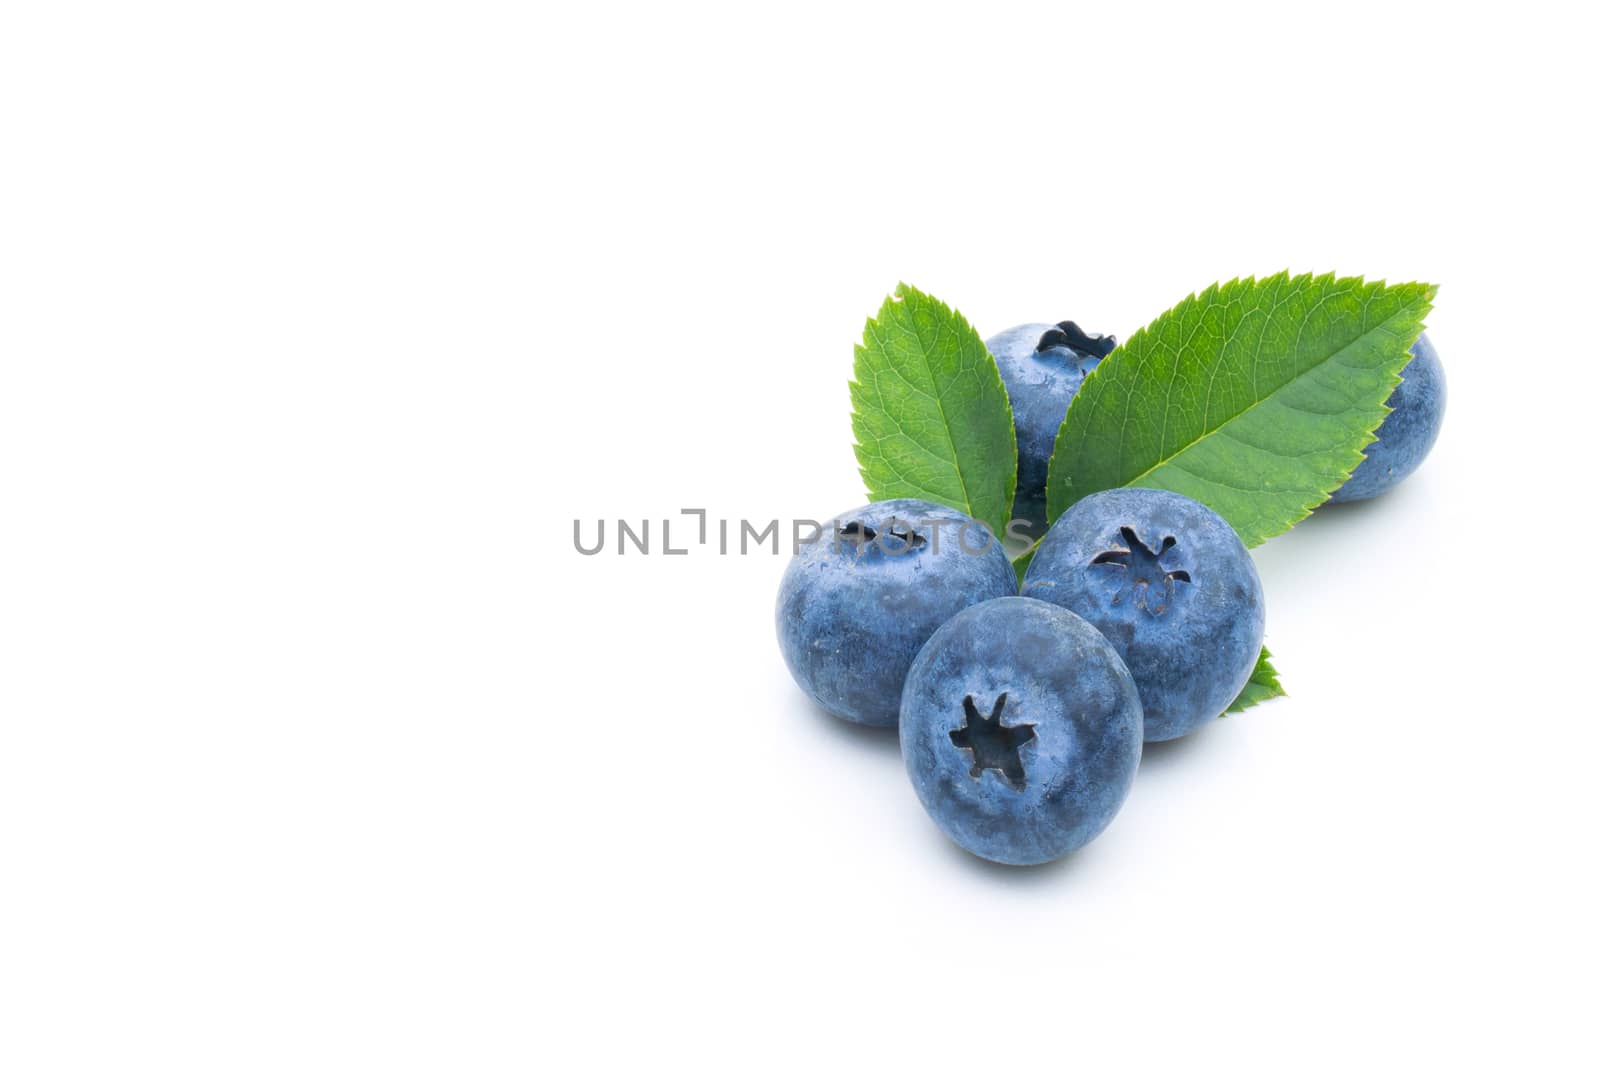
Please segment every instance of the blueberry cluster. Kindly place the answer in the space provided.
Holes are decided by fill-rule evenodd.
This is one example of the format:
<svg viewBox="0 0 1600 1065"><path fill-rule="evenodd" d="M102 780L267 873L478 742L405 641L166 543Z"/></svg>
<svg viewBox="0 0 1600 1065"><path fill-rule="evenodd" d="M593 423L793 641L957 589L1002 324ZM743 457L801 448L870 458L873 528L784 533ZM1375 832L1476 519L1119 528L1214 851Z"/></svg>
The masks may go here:
<svg viewBox="0 0 1600 1065"><path fill-rule="evenodd" d="M916 499L879 501L838 516L823 535L797 552L781 582L776 613L780 649L795 680L824 709L854 724L897 728L912 786L928 813L953 842L988 860L1017 866L1047 862L1078 849L1104 830L1128 796L1144 744L1190 734L1225 711L1245 686L1261 653L1265 619L1262 586L1247 548L1226 521L1197 501L1166 491L1120 487L1081 498L1043 534L1019 589L1013 567L990 530L957 510ZM1057 431L1080 384L1117 342L1066 323L1018 326L989 340L1012 404L1020 452L1015 514L1044 529L1044 477ZM1419 465L1439 432L1445 384L1436 353L1425 336L1419 339L1376 442L1333 502L1367 498L1385 492Z"/></svg>

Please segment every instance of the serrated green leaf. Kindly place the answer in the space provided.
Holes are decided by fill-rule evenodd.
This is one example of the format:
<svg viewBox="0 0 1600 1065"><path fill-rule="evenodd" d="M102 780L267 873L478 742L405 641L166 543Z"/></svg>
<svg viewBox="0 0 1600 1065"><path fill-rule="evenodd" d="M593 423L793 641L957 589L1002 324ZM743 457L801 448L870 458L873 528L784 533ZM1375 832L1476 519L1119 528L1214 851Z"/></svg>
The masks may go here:
<svg viewBox="0 0 1600 1065"><path fill-rule="evenodd" d="M1032 548L1011 560L1019 588L1024 581L1028 567L1031 563L1033 555Z"/></svg>
<svg viewBox="0 0 1600 1065"><path fill-rule="evenodd" d="M1225 517L1249 547L1285 531L1309 514L1348 478L1387 412L1385 401L1396 386L1437 288L1433 285L1366 283L1361 278L1279 274L1263 279L1238 279L1190 296L1113 351L1085 380L1059 431L1047 479L1047 510L1052 521L1080 497L1121 485L1161 488L1191 496Z"/></svg>
<svg viewBox="0 0 1600 1065"><path fill-rule="evenodd" d="M1286 695L1277 672L1270 662L1270 652L1263 646L1251 676L1243 689L1221 716L1238 713L1270 699Z"/></svg>
<svg viewBox="0 0 1600 1065"><path fill-rule="evenodd" d="M1010 404L995 363L980 336L959 313L937 300L902 282L865 327L862 343L855 348L854 379L850 384L857 458L871 500L913 497L947 505L987 523L998 534L1004 530L1015 491L1017 448Z"/></svg>

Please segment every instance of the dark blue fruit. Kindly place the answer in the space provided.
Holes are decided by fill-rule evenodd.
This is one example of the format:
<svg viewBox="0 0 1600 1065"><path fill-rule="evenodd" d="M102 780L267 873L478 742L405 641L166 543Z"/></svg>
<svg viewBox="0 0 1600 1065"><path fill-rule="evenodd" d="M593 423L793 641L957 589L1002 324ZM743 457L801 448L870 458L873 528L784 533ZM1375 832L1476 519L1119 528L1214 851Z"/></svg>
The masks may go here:
<svg viewBox="0 0 1600 1065"><path fill-rule="evenodd" d="M1017 592L1014 571L993 535L970 517L947 507L910 498L873 503L838 516L816 541L800 548L786 570L777 599L776 618L780 648L791 673L801 688L831 713L855 723L887 727L896 725L903 682L913 660L929 636L952 615L972 604Z"/></svg>
<svg viewBox="0 0 1600 1065"><path fill-rule="evenodd" d="M1145 740L1157 741L1179 737L1218 717L1241 691L1254 668L1263 641L1264 609L1261 585L1251 557L1239 537L1221 517L1189 497L1154 489L1120 488L1085 496L1059 517L1039 547L1026 573L1022 593L1070 609L1098 629L1127 663L1143 702Z"/></svg>
<svg viewBox="0 0 1600 1065"><path fill-rule="evenodd" d="M1046 530L1045 499L1046 476L1056 437L1067 410L1085 377L1116 347L1116 338L1084 331L1071 321L1055 324L1026 324L1009 329L990 338L986 343L997 364L1013 410L1019 452L1018 473L1013 519L1029 523L1018 531L1035 540Z"/></svg>
<svg viewBox="0 0 1600 1065"><path fill-rule="evenodd" d="M1140 760L1143 729L1139 696L1129 671L1106 640L1092 627L1072 613L1039 600L1015 597L990 600L958 613L930 638L910 670L902 697L900 734L903 758L917 795L934 821L956 844L990 861L1018 865L1044 863L1082 847L1101 832L1124 803Z"/></svg>
<svg viewBox="0 0 1600 1065"><path fill-rule="evenodd" d="M1433 345L1424 332L1411 348L1412 358L1402 373L1400 383L1386 402L1392 411L1376 431L1378 439L1367 447L1364 458L1344 485L1332 494L1331 502L1339 503L1371 498L1388 491L1418 468L1434 445L1441 427L1446 405L1446 384L1442 364Z"/></svg>

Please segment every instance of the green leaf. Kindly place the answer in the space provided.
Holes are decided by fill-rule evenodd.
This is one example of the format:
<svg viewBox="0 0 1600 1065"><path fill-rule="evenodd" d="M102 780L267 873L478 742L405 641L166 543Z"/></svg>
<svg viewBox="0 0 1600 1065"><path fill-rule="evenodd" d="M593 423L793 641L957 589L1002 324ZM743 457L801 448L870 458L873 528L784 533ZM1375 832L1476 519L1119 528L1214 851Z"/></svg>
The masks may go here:
<svg viewBox="0 0 1600 1065"><path fill-rule="evenodd" d="M1021 586L1038 545L1041 541L1035 540L1029 547L1011 560L1019 587Z"/></svg>
<svg viewBox="0 0 1600 1065"><path fill-rule="evenodd" d="M1229 707L1223 712L1222 716L1241 712L1269 699L1286 695L1277 672L1270 662L1270 652L1263 646L1255 668L1244 688Z"/></svg>
<svg viewBox="0 0 1600 1065"><path fill-rule="evenodd" d="M854 379L850 384L857 458L871 500L913 497L947 505L988 524L999 535L1010 514L1016 479L1017 448L1010 404L995 363L980 336L958 312L903 282L865 327L862 343L855 348Z"/></svg>
<svg viewBox="0 0 1600 1065"><path fill-rule="evenodd" d="M1078 499L1097 491L1125 485L1178 491L1207 505L1227 519L1249 547L1285 531L1309 514L1348 478L1387 412L1385 401L1395 388L1437 289L1433 285L1366 283L1361 278L1280 274L1262 279L1238 279L1189 297L1132 336L1087 376L1059 431L1047 479L1047 509L1052 520Z"/></svg>

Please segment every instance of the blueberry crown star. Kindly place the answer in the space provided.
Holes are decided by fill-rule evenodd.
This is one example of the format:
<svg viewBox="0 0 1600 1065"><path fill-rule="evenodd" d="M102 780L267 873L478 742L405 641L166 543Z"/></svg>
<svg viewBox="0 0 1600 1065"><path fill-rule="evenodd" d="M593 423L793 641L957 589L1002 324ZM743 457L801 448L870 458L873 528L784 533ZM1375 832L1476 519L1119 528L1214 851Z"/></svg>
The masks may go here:
<svg viewBox="0 0 1600 1065"><path fill-rule="evenodd" d="M1020 755L1020 748L1036 738L1034 724L1023 724L1007 727L1000 722L1008 693L1001 693L995 701L991 714L986 718L977 710L973 696L968 695L963 702L966 723L964 727L948 732L955 747L969 751L974 761L968 773L974 779L980 778L985 770L996 770L1012 788L1021 791L1025 783L1025 774Z"/></svg>
<svg viewBox="0 0 1600 1065"><path fill-rule="evenodd" d="M1042 334L1035 348L1036 353L1064 347L1083 357L1102 358L1116 348L1116 337L1094 333L1087 333L1073 321L1063 321Z"/></svg>
<svg viewBox="0 0 1600 1065"><path fill-rule="evenodd" d="M1091 565L1117 567L1125 571L1127 579L1118 589L1113 598L1112 603L1120 603L1125 593L1131 590L1134 606L1154 616L1161 616L1172 606L1175 582L1192 583L1188 572L1181 569L1167 570L1160 560L1176 544L1176 538L1170 535L1163 538L1158 550L1153 551L1143 543L1133 528L1124 526L1120 530L1120 535L1126 546L1102 552L1091 561ZM1152 598L1151 587L1159 589L1158 594Z"/></svg>
<svg viewBox="0 0 1600 1065"><path fill-rule="evenodd" d="M896 556L919 550L927 546L928 541L907 522L891 517L888 522L877 527L853 520L841 527L836 527L834 551L841 551L840 542L850 544L858 555L865 552L871 544L877 544L882 552Z"/></svg>

